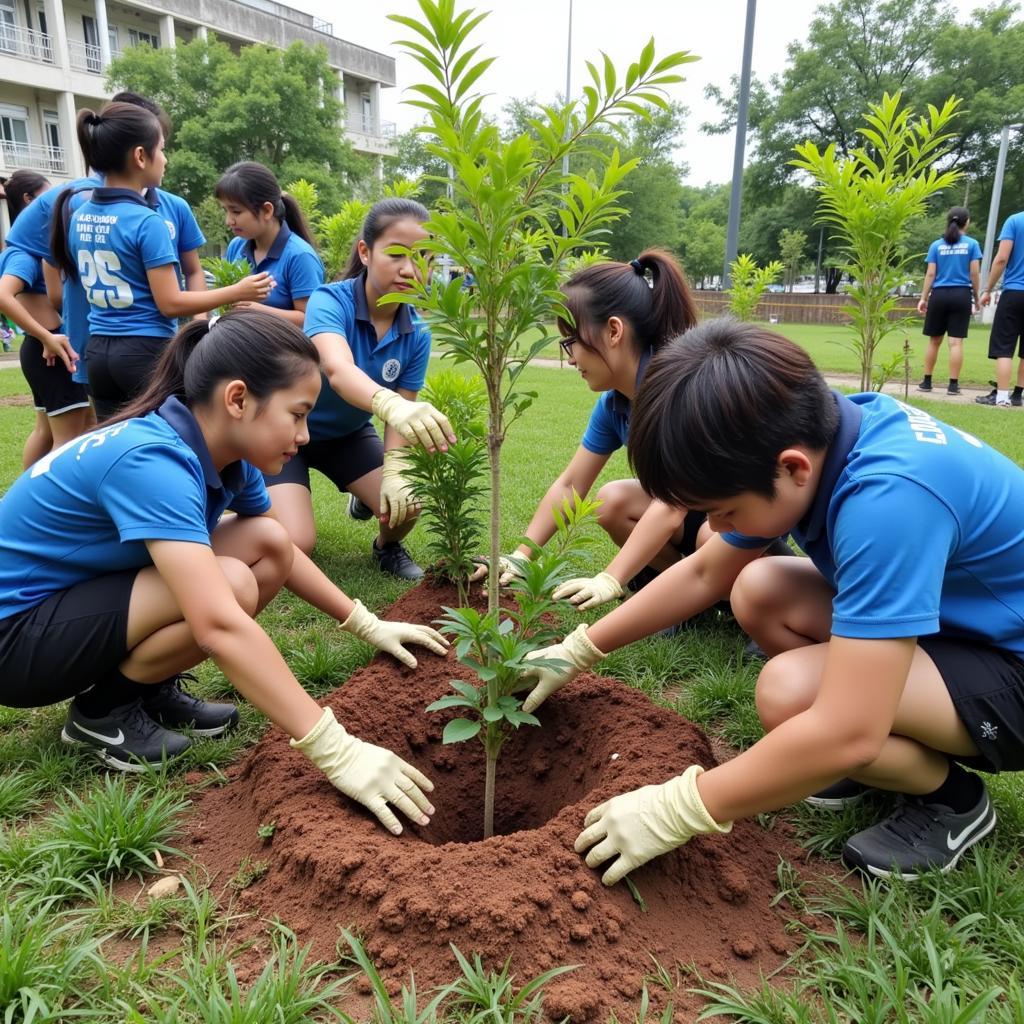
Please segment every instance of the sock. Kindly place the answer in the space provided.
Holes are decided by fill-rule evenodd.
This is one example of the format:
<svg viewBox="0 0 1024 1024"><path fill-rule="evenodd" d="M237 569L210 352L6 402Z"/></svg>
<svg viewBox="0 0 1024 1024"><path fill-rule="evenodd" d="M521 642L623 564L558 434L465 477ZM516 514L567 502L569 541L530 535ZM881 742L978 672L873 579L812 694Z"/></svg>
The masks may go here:
<svg viewBox="0 0 1024 1024"><path fill-rule="evenodd" d="M75 696L74 701L79 710L88 718L100 718L106 716L113 708L125 705L153 693L154 689L152 685L139 683L129 679L115 669L107 678Z"/></svg>
<svg viewBox="0 0 1024 1024"><path fill-rule="evenodd" d="M929 804L940 804L950 807L953 812L959 814L965 813L977 805L983 790L983 784L979 777L968 772L956 762L950 762L947 778L935 791L920 796L921 800Z"/></svg>
<svg viewBox="0 0 1024 1024"><path fill-rule="evenodd" d="M949 380L949 388L953 388L958 387L958 378L952 378L952 376Z"/></svg>
<svg viewBox="0 0 1024 1024"><path fill-rule="evenodd" d="M1013 397L1020 398L1024 393L1024 387L1020 386L1015 386L1013 389Z"/></svg>
<svg viewBox="0 0 1024 1024"><path fill-rule="evenodd" d="M922 384L929 386L932 384L932 374L925 374L923 377Z"/></svg>
<svg viewBox="0 0 1024 1024"><path fill-rule="evenodd" d="M1009 401L1009 390L997 390L996 399L997 403L1005 403Z"/></svg>

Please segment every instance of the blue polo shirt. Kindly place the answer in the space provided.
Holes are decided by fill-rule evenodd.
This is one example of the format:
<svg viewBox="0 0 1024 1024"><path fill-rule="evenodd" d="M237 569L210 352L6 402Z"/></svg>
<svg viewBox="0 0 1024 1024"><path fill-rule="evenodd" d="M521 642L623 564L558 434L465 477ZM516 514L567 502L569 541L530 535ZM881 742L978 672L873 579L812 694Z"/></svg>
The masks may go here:
<svg viewBox="0 0 1024 1024"><path fill-rule="evenodd" d="M9 247L0 254L0 276L9 275L16 277L24 283L24 292L36 294L46 294L46 287L43 275L41 260L21 249Z"/></svg>
<svg viewBox="0 0 1024 1024"><path fill-rule="evenodd" d="M627 444L631 412L631 402L624 394L611 389L600 396L593 409L581 443L584 448L597 455L609 455ZM638 391L653 352L651 348L642 355L638 368L636 379L636 387Z"/></svg>
<svg viewBox="0 0 1024 1024"><path fill-rule="evenodd" d="M933 242L928 251L926 262L936 264L936 274L932 288L952 287L967 287L971 286L970 269L971 262L982 259L981 247L975 239L963 234L956 243L951 244L940 238Z"/></svg>
<svg viewBox="0 0 1024 1024"><path fill-rule="evenodd" d="M834 589L832 635L870 639L917 637L935 633L982 642L1024 657L1024 471L1000 453L972 436L888 396L875 393L835 397L841 415L838 432L826 455L818 488L807 515L791 534ZM762 547L769 541L732 532L721 535L725 541L739 548Z"/></svg>
<svg viewBox="0 0 1024 1024"><path fill-rule="evenodd" d="M217 472L194 415L177 398L169 398L157 412L102 428L77 438L44 457L17 479L0 502L0 619L22 612L81 582L125 569L142 568L152 563L144 542L163 539L210 545L210 535L225 509L244 515L264 514L271 506L260 472L245 462L234 463Z"/></svg>
<svg viewBox="0 0 1024 1024"><path fill-rule="evenodd" d="M366 272L358 277L322 286L313 293L307 305L304 330L311 339L322 333L339 334L346 340L352 352L355 364L382 387L417 391L423 386L429 360L431 341L429 328L408 304L397 304L395 319L385 336L378 342L370 317L365 290ZM361 428L371 419L371 413L351 405L336 394L322 374L321 390L318 400L308 419L311 440L328 440L346 436Z"/></svg>
<svg viewBox="0 0 1024 1024"><path fill-rule="evenodd" d="M140 194L128 189L100 187L72 213L68 229L69 247L89 303L88 315L90 334L120 336L168 337L176 331L176 320L163 315L158 308L149 285L147 271L152 268L178 264L178 254L163 217L154 210Z"/></svg>
<svg viewBox="0 0 1024 1024"><path fill-rule="evenodd" d="M324 268L319 256L311 245L290 229L287 223L281 221L279 232L264 258L258 264L255 258L255 241L235 237L227 246L226 259L233 262L242 259L246 259L254 272L270 272L276 280L276 286L262 302L267 305L286 310L294 309L294 300L307 298L324 283Z"/></svg>
<svg viewBox="0 0 1024 1024"><path fill-rule="evenodd" d="M1002 286L1004 290L1024 290L1024 211L1012 215L1006 220L998 237L1000 242L1009 240L1013 242L1013 247L1004 273Z"/></svg>
<svg viewBox="0 0 1024 1024"><path fill-rule="evenodd" d="M181 197L158 188L147 189L144 197L149 205L163 218L179 256L187 252L198 250L206 243L206 239L187 201Z"/></svg>

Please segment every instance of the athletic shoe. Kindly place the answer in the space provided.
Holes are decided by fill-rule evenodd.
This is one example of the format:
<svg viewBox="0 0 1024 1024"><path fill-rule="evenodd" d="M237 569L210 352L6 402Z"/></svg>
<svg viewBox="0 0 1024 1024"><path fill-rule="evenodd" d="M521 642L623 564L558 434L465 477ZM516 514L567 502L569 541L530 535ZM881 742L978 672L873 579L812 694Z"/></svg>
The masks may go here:
<svg viewBox="0 0 1024 1024"><path fill-rule="evenodd" d="M397 541L387 543L380 547L374 542L372 546L372 557L382 571L407 581L418 581L423 577L424 573L421 567L416 564L402 544Z"/></svg>
<svg viewBox="0 0 1024 1024"><path fill-rule="evenodd" d="M743 660L750 661L754 661L767 662L769 659L767 654L755 640L751 639L745 646L742 655Z"/></svg>
<svg viewBox="0 0 1024 1024"><path fill-rule="evenodd" d="M142 699L143 710L154 720L168 729L190 728L195 735L203 737L217 737L236 727L240 718L235 704L208 702L198 699L185 689L182 680L196 681L192 674L182 674L153 688L153 693Z"/></svg>
<svg viewBox="0 0 1024 1024"><path fill-rule="evenodd" d="M371 508L362 501L354 494L349 494L348 513L350 518L359 521L365 521L373 518L374 514Z"/></svg>
<svg viewBox="0 0 1024 1024"><path fill-rule="evenodd" d="M1011 407L1012 400L997 401L996 392L992 391L987 395L974 398L977 404L1007 408Z"/></svg>
<svg viewBox="0 0 1024 1024"><path fill-rule="evenodd" d="M818 809L839 811L862 800L872 788L851 779L845 778L832 785L806 798L803 802Z"/></svg>
<svg viewBox="0 0 1024 1024"><path fill-rule="evenodd" d="M1017 407L1021 407L1024 402L1024 395L1011 393L1010 398L1010 402L1011 406Z"/></svg>
<svg viewBox="0 0 1024 1024"><path fill-rule="evenodd" d="M926 381L922 380L917 386L917 390L924 392L931 392L933 389L932 384Z"/></svg>
<svg viewBox="0 0 1024 1024"><path fill-rule="evenodd" d="M973 809L958 815L945 805L925 803L921 798L904 796L894 812L882 822L851 837L844 846L842 857L845 863L872 876L886 878L895 876L907 881L915 880L926 870L937 869L944 874L952 869L966 850L990 833L996 825L996 815L985 789Z"/></svg>
<svg viewBox="0 0 1024 1024"><path fill-rule="evenodd" d="M961 390L958 384L950 384L947 388L946 395L961 395Z"/></svg>
<svg viewBox="0 0 1024 1024"><path fill-rule="evenodd" d="M74 701L70 704L61 737L65 743L92 747L103 762L119 771L142 772L147 764L159 764L163 759L172 760L186 751L192 745L188 738L178 733L164 728L151 718L143 709L141 699L110 710L107 715L92 719L83 714Z"/></svg>

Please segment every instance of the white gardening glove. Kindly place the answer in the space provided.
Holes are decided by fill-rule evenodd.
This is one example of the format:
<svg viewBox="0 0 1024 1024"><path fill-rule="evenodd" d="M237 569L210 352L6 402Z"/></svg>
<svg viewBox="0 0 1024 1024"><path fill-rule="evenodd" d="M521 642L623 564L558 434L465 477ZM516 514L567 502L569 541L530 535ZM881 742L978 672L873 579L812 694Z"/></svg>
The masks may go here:
<svg viewBox="0 0 1024 1024"><path fill-rule="evenodd" d="M324 708L321 718L305 738L290 740L290 745L304 754L321 770L338 790L365 806L394 834L400 834L403 827L387 805L391 804L418 825L427 825L435 809L424 794L434 789L433 783L417 769L387 749L361 740L351 735L337 722L332 709Z"/></svg>
<svg viewBox="0 0 1024 1024"><path fill-rule="evenodd" d="M514 550L511 554L499 556L499 586L506 586L514 579L522 579L524 575L524 568L530 561L530 557ZM473 560L478 562L478 567L469 578L470 583L487 579L489 567L489 559L483 555Z"/></svg>
<svg viewBox="0 0 1024 1024"><path fill-rule="evenodd" d="M423 401L411 401L386 388L382 388L372 395L371 405L373 413L395 429L407 442L418 443L429 450L446 450L448 444L455 442L456 438L448 419L431 404Z"/></svg>
<svg viewBox="0 0 1024 1024"><path fill-rule="evenodd" d="M521 676L522 681L533 680L536 684L523 703L522 710L527 713L531 713L550 696L566 684L570 682L581 672L590 668L606 656L589 640L585 624L581 624L560 643L527 654L525 660L529 661L540 659L558 660L569 664L559 669L539 666L525 671Z"/></svg>
<svg viewBox="0 0 1024 1024"><path fill-rule="evenodd" d="M417 512L418 507L410 487L402 476L403 471L408 468L404 451L400 449L392 449L384 452L380 497L380 512L390 528L396 528L402 525Z"/></svg>
<svg viewBox="0 0 1024 1024"><path fill-rule="evenodd" d="M556 588L552 595L553 600L567 599L580 610L588 610L610 601L623 597L627 592L626 588L613 576L604 570L593 577L574 578Z"/></svg>
<svg viewBox="0 0 1024 1024"><path fill-rule="evenodd" d="M415 624L382 620L367 610L360 601L356 600L352 611L340 628L369 643L378 649L390 654L409 668L416 668L417 662L414 656L405 649L404 644L413 643L424 646L436 654L444 655L450 645L442 635L431 627Z"/></svg>
<svg viewBox="0 0 1024 1024"><path fill-rule="evenodd" d="M732 822L718 823L708 814L697 788L696 778L705 770L694 764L681 775L659 785L651 785L616 796L592 809L585 818L585 828L575 841L574 849L581 854L588 850L585 863L592 869L614 857L618 858L601 877L605 885L613 885L630 872L650 860L682 845L696 834L727 833L732 830Z"/></svg>

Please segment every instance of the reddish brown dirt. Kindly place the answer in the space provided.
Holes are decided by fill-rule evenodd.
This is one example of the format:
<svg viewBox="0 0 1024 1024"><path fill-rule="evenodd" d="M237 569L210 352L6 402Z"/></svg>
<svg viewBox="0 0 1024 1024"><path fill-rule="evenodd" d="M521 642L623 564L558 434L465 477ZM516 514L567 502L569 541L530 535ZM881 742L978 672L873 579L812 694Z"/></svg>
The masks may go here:
<svg viewBox="0 0 1024 1024"><path fill-rule="evenodd" d="M692 763L715 764L707 738L697 727L618 681L584 675L544 705L541 728L524 727L505 747L499 766L496 837L481 841L483 756L479 743L443 747L439 737L449 713L425 715L423 707L447 691L452 676L468 678L453 656L444 659L416 651L420 666L412 672L381 656L326 700L351 732L394 750L433 778L437 813L429 828L410 827L397 839L335 790L275 729L269 732L234 771L230 784L201 794L185 846L223 885L246 855L270 862L267 874L237 898L242 907L282 919L323 958L333 957L341 927L356 927L392 989L414 969L419 992L458 974L448 943L498 969L509 956L520 982L558 964L579 964L579 969L552 982L544 1005L551 1018L603 1022L611 1009L631 1020L653 955L665 966L694 963L706 976L748 982L777 967L792 944L780 914L771 907L779 855L795 861L801 854L784 835L741 821L728 837L700 838L632 874L649 911L642 913L623 884L607 889L572 849L587 810L616 793L666 779ZM406 594L388 612L389 618L429 622L454 596L424 585ZM696 1003L679 992L675 997L677 1020L693 1020ZM257 839L257 825L271 821L278 825L271 845Z"/></svg>

